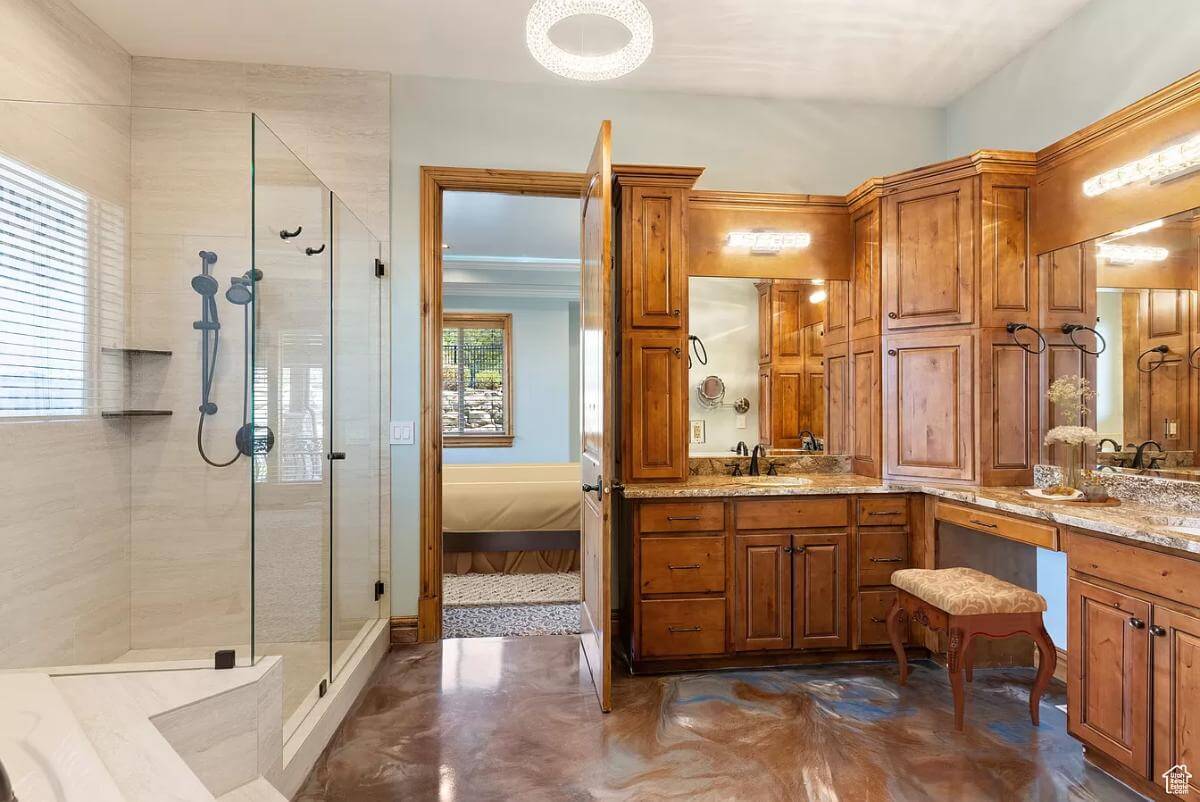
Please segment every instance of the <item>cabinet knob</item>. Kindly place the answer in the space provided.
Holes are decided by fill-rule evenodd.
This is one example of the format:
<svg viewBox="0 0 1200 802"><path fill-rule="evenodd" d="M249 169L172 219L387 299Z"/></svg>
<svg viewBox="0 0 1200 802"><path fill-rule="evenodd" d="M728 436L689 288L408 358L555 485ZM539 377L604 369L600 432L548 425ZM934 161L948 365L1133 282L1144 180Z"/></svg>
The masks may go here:
<svg viewBox="0 0 1200 802"><path fill-rule="evenodd" d="M897 350L895 349L889 349L887 353L888 353L889 356L893 356L893 357L897 355Z"/></svg>
<svg viewBox="0 0 1200 802"><path fill-rule="evenodd" d="M680 317L681 315L681 310L679 309L674 309L672 312L672 316L675 317Z"/></svg>
<svg viewBox="0 0 1200 802"><path fill-rule="evenodd" d="M678 347L673 347L672 350L673 354L677 356L677 357L681 355L681 349Z"/></svg>
<svg viewBox="0 0 1200 802"><path fill-rule="evenodd" d="M898 318L898 314L896 312L892 311L887 313L888 318L891 319L896 319Z"/></svg>
<svg viewBox="0 0 1200 802"><path fill-rule="evenodd" d="M1130 627L1137 630L1145 629L1145 622L1139 618L1135 617L1131 617L1128 622Z"/></svg>
<svg viewBox="0 0 1200 802"><path fill-rule="evenodd" d="M1159 637L1163 637L1166 635L1166 631L1163 627L1156 625L1151 625L1149 629L1150 633L1154 636Z"/></svg>

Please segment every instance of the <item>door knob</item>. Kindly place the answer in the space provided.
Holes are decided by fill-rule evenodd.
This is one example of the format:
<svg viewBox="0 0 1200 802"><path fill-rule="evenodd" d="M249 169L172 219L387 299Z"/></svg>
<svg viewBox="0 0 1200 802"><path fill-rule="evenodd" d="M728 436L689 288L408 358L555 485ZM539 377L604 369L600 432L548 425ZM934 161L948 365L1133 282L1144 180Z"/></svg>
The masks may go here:
<svg viewBox="0 0 1200 802"><path fill-rule="evenodd" d="M603 492L603 480L601 476L597 476L596 483L595 485L584 483L582 486L582 491L586 493L595 492L598 499L602 498Z"/></svg>

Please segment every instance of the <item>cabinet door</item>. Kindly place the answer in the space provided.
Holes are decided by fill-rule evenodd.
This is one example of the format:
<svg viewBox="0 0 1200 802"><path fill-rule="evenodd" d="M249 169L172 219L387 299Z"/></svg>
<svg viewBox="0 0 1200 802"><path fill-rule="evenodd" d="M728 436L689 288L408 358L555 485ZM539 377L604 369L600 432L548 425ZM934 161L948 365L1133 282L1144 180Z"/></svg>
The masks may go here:
<svg viewBox="0 0 1200 802"><path fill-rule="evenodd" d="M685 383L686 363L683 355L684 341L680 332L636 331L627 335L622 358L626 365L624 387L626 424L624 428L626 477L631 480L650 479L682 479L687 476L686 409Z"/></svg>
<svg viewBox="0 0 1200 802"><path fill-rule="evenodd" d="M966 178L897 193L884 199L884 260L886 327L889 332L925 327L972 323L974 318L975 274L975 178Z"/></svg>
<svg viewBox="0 0 1200 802"><path fill-rule="evenodd" d="M872 337L850 343L850 383L848 443L855 473L864 476L880 477L882 473L883 456L882 435L882 398L881 337Z"/></svg>
<svg viewBox="0 0 1200 802"><path fill-rule="evenodd" d="M1188 765L1193 773L1189 787L1193 795L1200 792L1200 740L1200 619L1158 606L1153 611L1153 627L1152 631L1154 676L1153 697L1153 734L1154 750L1152 780L1160 780L1162 774L1177 765Z"/></svg>
<svg viewBox="0 0 1200 802"><path fill-rule="evenodd" d="M772 284L771 295L771 313L773 322L771 352L771 359L776 362L803 359L806 350L805 335L806 308L809 302L805 291L809 289L809 285L793 281L777 281Z"/></svg>
<svg viewBox="0 0 1200 802"><path fill-rule="evenodd" d="M847 344L827 346L824 359L824 387L825 391L823 420L826 453L832 455L843 455L849 453L848 437L849 427L849 361Z"/></svg>
<svg viewBox="0 0 1200 802"><path fill-rule="evenodd" d="M765 445L772 445L772 384L771 380L772 372L769 366L760 367L758 385L759 389L758 406L759 442Z"/></svg>
<svg viewBox="0 0 1200 802"><path fill-rule="evenodd" d="M1149 777L1150 669L1150 605L1142 600L1071 577L1069 581L1069 636L1068 719L1069 731L1088 745L1145 777Z"/></svg>
<svg viewBox="0 0 1200 802"><path fill-rule="evenodd" d="M832 280L827 282L828 297L826 302L825 325L823 340L825 346L846 342L849 338L849 308L848 304L849 282Z"/></svg>
<svg viewBox="0 0 1200 802"><path fill-rule="evenodd" d="M773 329L771 305L771 282L760 282L755 285L758 292L758 328L759 350L759 365L771 363L772 355L772 343Z"/></svg>
<svg viewBox="0 0 1200 802"><path fill-rule="evenodd" d="M1038 453L1038 357L1018 345L1004 329L987 329L980 332L980 420L978 444L981 450L981 484L993 486L1014 486L1031 484L1033 467ZM1036 350L1037 342L1028 331L1022 331L1023 342L1033 341L1030 347Z"/></svg>
<svg viewBox="0 0 1200 802"><path fill-rule="evenodd" d="M1037 261L1031 256L1032 189L1033 177L1028 175L984 174L981 179L982 243L980 274L983 304L981 325L988 327L1002 327L1011 321L1037 326Z"/></svg>
<svg viewBox="0 0 1200 802"><path fill-rule="evenodd" d="M849 535L845 533L794 535L792 539L793 579L792 587L793 605L793 648L822 648L847 647L849 643L848 608L849 595L848 574L849 569L848 550Z"/></svg>
<svg viewBox="0 0 1200 802"><path fill-rule="evenodd" d="M735 651L747 651L790 648L792 644L792 556L791 552L792 536L788 534L735 535L734 617L733 638Z"/></svg>
<svg viewBox="0 0 1200 802"><path fill-rule="evenodd" d="M682 312L686 280L684 230L684 192L679 189L651 187L632 187L627 190L626 200L631 223L626 229L629 239L624 252L629 265L624 277L627 296L629 325L635 328L658 328L677 329L682 326Z"/></svg>
<svg viewBox="0 0 1200 802"><path fill-rule="evenodd" d="M802 422L804 428L808 430L818 438L823 438L825 434L824 428L825 406L825 378L823 358L817 358L808 360L805 375L805 389L804 414Z"/></svg>
<svg viewBox="0 0 1200 802"><path fill-rule="evenodd" d="M1069 323L1094 326L1096 314L1096 266L1094 248L1074 245L1039 255L1039 281L1041 300L1040 309L1041 329L1047 334L1060 331L1063 325Z"/></svg>
<svg viewBox="0 0 1200 802"><path fill-rule="evenodd" d="M802 361L793 368L774 368L771 372L771 425L772 445L777 448L801 448L800 432L806 428L804 420L805 412L805 392L806 376Z"/></svg>
<svg viewBox="0 0 1200 802"><path fill-rule="evenodd" d="M1040 463L1065 466L1068 459L1067 447L1063 445L1048 446L1044 444L1044 435L1053 427L1064 424L1059 411L1045 398L1050 386L1057 377L1072 375L1079 375L1095 385L1097 357L1086 354L1071 343L1069 337L1059 332L1046 331L1044 335L1047 341L1047 349L1040 357L1039 398L1039 411L1040 423L1038 441L1041 453ZM1080 343L1091 349L1095 349L1095 344L1088 333L1077 334ZM1095 399L1089 403L1088 421L1096 421ZM1083 421L1071 421L1073 425ZM1127 416L1126 425L1131 425Z"/></svg>
<svg viewBox="0 0 1200 802"><path fill-rule="evenodd" d="M850 313L851 339L881 335L881 275L880 268L881 258L879 228L879 201L873 201L853 214L852 222L852 260L853 278L850 297Z"/></svg>
<svg viewBox="0 0 1200 802"><path fill-rule="evenodd" d="M1189 450L1193 447L1190 423L1192 373L1188 364L1191 305L1192 291L1169 289L1140 290L1140 320L1137 353L1141 354L1154 347L1166 346L1171 350L1163 357L1163 363L1151 372L1138 372L1139 420L1136 442L1152 438L1165 450ZM1149 354L1141 360L1142 369L1148 369L1157 362L1159 355Z"/></svg>
<svg viewBox="0 0 1200 802"><path fill-rule="evenodd" d="M823 355L824 343L824 323L820 322L815 322L805 327L804 331L805 345L805 356L808 358L815 358L820 359Z"/></svg>
<svg viewBox="0 0 1200 802"><path fill-rule="evenodd" d="M885 418L896 423L887 429L887 474L892 476L934 478L970 481L975 478L974 429L973 334L930 332L887 337L885 344Z"/></svg>

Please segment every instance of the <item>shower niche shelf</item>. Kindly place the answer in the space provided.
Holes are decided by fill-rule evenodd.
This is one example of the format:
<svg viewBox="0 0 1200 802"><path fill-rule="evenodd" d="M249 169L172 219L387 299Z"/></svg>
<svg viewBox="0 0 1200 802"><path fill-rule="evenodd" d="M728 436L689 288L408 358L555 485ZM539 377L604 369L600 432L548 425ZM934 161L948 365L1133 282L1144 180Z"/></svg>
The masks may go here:
<svg viewBox="0 0 1200 802"><path fill-rule="evenodd" d="M101 418L126 418L159 417L170 416L174 413L170 410L127 409L123 410L101 411Z"/></svg>
<svg viewBox="0 0 1200 802"><path fill-rule="evenodd" d="M129 356L145 355L156 356L170 356L174 353L170 350L132 347L104 347L100 350L104 353L123 354Z"/></svg>

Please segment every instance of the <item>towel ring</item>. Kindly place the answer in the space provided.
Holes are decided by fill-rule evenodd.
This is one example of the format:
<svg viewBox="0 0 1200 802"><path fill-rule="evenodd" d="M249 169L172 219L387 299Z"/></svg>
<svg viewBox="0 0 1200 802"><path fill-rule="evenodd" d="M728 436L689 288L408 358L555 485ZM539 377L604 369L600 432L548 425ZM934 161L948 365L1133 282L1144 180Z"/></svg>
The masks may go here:
<svg viewBox="0 0 1200 802"><path fill-rule="evenodd" d="M1105 339L1098 331L1091 327L1078 324L1065 324L1062 328L1062 332L1068 335L1071 343L1082 352L1089 355L1098 355L1104 352L1107 346ZM1081 330L1089 331L1096 337L1098 345L1097 349L1093 351L1080 344L1075 338L1075 334Z"/></svg>
<svg viewBox="0 0 1200 802"><path fill-rule="evenodd" d="M1163 344L1146 350L1139 355L1136 361L1136 366L1139 371L1147 374L1152 373L1164 364L1166 360L1166 355L1170 353L1169 346ZM1158 360L1145 369L1142 365L1142 358L1151 353L1157 353L1160 355Z"/></svg>
<svg viewBox="0 0 1200 802"><path fill-rule="evenodd" d="M1048 345L1046 339L1038 329L1032 326L1026 324L1014 322L1008 322L1006 328L1014 343L1028 353L1035 355L1039 355L1045 351ZM1038 340L1038 347L1035 351L1017 338L1016 333L1023 330L1029 330L1035 333Z"/></svg>

